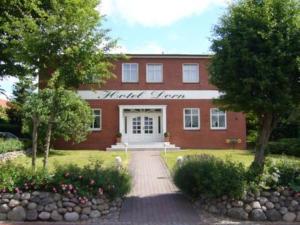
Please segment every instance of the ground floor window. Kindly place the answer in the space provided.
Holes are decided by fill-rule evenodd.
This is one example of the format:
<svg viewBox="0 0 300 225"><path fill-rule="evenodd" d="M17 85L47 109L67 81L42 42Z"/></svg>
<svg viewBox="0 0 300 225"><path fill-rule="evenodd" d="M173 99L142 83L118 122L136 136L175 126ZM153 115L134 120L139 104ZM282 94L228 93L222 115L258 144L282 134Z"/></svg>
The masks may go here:
<svg viewBox="0 0 300 225"><path fill-rule="evenodd" d="M184 111L184 129L188 129L186 130L193 129L199 129L200 127L200 109L198 108L185 108Z"/></svg>
<svg viewBox="0 0 300 225"><path fill-rule="evenodd" d="M227 127L226 116L226 112L221 110L217 108L214 108L210 109L210 117L211 129L226 129Z"/></svg>
<svg viewBox="0 0 300 225"><path fill-rule="evenodd" d="M101 130L101 117L102 117L101 113L101 109L93 109L93 122L91 126L91 129L94 130Z"/></svg>

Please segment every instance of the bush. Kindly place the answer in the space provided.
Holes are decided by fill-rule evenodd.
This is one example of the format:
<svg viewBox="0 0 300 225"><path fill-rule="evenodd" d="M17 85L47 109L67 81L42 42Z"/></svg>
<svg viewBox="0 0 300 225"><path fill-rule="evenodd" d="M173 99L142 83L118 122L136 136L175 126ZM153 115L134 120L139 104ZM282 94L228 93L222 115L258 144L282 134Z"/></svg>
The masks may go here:
<svg viewBox="0 0 300 225"><path fill-rule="evenodd" d="M271 154L283 154L293 156L300 157L300 139L298 138L284 138L286 139L281 139L275 142L269 142L268 146L267 147L267 152Z"/></svg>
<svg viewBox="0 0 300 225"><path fill-rule="evenodd" d="M15 139L5 139L7 140L0 139L0 154L3 153L14 151L17 151L24 150L24 145L22 141Z"/></svg>
<svg viewBox="0 0 300 225"><path fill-rule="evenodd" d="M198 155L196 156L190 156L185 158L181 166L176 166L174 169L174 181L178 188L182 190L186 194L193 198L196 198L203 194L209 197L219 197L223 195L226 195L230 197L240 197L243 195L245 188L245 170L244 166L240 163L235 163L228 160L224 161L215 157L207 155Z"/></svg>
<svg viewBox="0 0 300 225"><path fill-rule="evenodd" d="M38 170L35 172L30 169L20 165L14 165L11 161L0 166L0 192L9 192L32 191L36 190L71 194L75 194L79 196L88 197L104 194L111 199L118 197L122 197L130 191L131 185L131 179L126 170L119 170L115 168L103 168L99 162L93 163L83 168L81 168L75 165L57 166L53 173L49 173L44 170Z"/></svg>

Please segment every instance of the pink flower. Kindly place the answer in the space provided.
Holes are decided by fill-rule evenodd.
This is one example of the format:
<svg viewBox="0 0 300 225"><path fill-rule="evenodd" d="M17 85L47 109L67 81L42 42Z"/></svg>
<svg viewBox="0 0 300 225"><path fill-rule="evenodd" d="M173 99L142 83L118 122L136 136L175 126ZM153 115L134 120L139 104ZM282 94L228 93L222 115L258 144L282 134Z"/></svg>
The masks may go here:
<svg viewBox="0 0 300 225"><path fill-rule="evenodd" d="M103 195L103 189L101 188L99 188L98 191L100 195Z"/></svg>
<svg viewBox="0 0 300 225"><path fill-rule="evenodd" d="M65 173L65 177L68 177L70 175L67 171L67 173Z"/></svg>
<svg viewBox="0 0 300 225"><path fill-rule="evenodd" d="M77 178L82 179L83 177L81 175Z"/></svg>
<svg viewBox="0 0 300 225"><path fill-rule="evenodd" d="M94 180L90 180L90 185L96 184L95 183L95 181Z"/></svg>

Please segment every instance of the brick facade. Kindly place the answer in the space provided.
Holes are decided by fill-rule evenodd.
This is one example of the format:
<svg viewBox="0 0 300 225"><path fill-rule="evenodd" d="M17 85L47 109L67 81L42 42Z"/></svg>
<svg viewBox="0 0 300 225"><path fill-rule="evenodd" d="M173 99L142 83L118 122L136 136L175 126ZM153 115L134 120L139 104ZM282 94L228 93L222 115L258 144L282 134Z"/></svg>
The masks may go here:
<svg viewBox="0 0 300 225"><path fill-rule="evenodd" d="M102 127L100 131L94 131L88 136L87 140L79 144L66 143L62 141L57 141L54 148L61 149L98 149L103 150L116 143L116 135L119 131L119 105L166 105L166 120L167 130L171 135L170 142L182 148L214 148L218 149L231 148L230 144L226 143L226 139L231 138L241 138L241 142L234 147L241 149L246 149L246 130L245 117L242 113L230 112L226 112L227 118L227 128L223 130L212 130L210 126L210 109L215 107L210 99L184 99L177 100L151 99L127 100L123 99L119 100L105 100L93 99L88 101L92 108L101 108L102 112ZM151 55L132 55L128 62L138 63L139 79L139 83L122 83L122 62L116 62L114 72L116 78L109 80L100 90L217 90L213 85L209 84L207 68L209 61L209 56ZM200 130L184 130L183 111L184 108L200 108ZM182 83L182 63L195 63L199 64L200 83ZM146 67L147 63L158 63L163 64L163 83L146 83ZM90 90L89 86L81 86L79 90Z"/></svg>

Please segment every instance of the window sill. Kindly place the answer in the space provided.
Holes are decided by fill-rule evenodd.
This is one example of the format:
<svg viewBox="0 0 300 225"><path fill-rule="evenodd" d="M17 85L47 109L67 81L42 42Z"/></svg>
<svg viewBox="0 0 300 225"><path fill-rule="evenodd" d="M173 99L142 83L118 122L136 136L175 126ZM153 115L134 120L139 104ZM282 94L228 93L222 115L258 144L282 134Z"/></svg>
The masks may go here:
<svg viewBox="0 0 300 225"><path fill-rule="evenodd" d="M209 128L212 130L227 130L227 128Z"/></svg>
<svg viewBox="0 0 300 225"><path fill-rule="evenodd" d="M90 131L95 132L103 130L100 128L98 129L90 129Z"/></svg>
<svg viewBox="0 0 300 225"><path fill-rule="evenodd" d="M200 126L199 128L184 128L185 131L196 131L200 130Z"/></svg>

